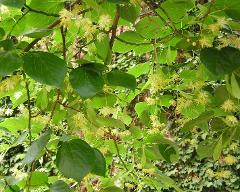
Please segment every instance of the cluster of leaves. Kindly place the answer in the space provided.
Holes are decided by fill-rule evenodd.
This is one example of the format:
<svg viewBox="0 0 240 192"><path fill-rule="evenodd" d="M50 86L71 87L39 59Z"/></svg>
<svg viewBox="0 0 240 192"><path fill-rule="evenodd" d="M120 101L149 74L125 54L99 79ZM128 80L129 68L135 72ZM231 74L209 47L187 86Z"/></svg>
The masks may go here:
<svg viewBox="0 0 240 192"><path fill-rule="evenodd" d="M0 157L1 169L0 186L4 192L13 191L48 191L52 192L87 191L164 191L203 190L214 185L225 191L239 190L239 167L235 168L236 176L230 183L226 178L232 173L227 170L218 171L222 160L230 165L236 165L240 160L233 156L225 156L225 151L231 150L230 146L239 147L240 132L239 121L240 77L240 39L239 35L240 23L240 5L237 1L227 0L164 0L160 1L144 0L60 0L56 1L20 0L2 0L0 7L0 74L1 78L0 87L1 108L0 131L1 138ZM195 170L190 170L191 177L196 179L189 186L183 178L184 172L177 165L188 162L190 167L192 158ZM184 146L189 140L193 142L189 151L184 151ZM210 170L201 172L197 167L203 164ZM178 170L179 178L171 172L172 166ZM210 177L210 184L206 182L206 175ZM233 185L221 184L226 181Z"/></svg>

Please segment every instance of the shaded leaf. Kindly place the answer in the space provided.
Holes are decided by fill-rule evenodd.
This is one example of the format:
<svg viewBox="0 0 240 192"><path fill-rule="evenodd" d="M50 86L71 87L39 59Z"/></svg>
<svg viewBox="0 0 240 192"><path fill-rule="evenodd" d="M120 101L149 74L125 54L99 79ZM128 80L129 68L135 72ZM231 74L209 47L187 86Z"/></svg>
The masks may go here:
<svg viewBox="0 0 240 192"><path fill-rule="evenodd" d="M107 80L110 85L125 87L130 89L133 90L136 88L137 84L136 85L136 80L134 76L120 71L112 71L107 74Z"/></svg>
<svg viewBox="0 0 240 192"><path fill-rule="evenodd" d="M76 68L78 69L74 69L70 74L70 78L69 76L70 82L75 91L82 97L87 98L91 97L95 95L102 90L103 86L103 78L97 73L91 70L82 68Z"/></svg>
<svg viewBox="0 0 240 192"><path fill-rule="evenodd" d="M51 185L50 190L50 192L72 192L71 188L63 181L61 180L59 180L57 181Z"/></svg>
<svg viewBox="0 0 240 192"><path fill-rule="evenodd" d="M6 51L8 52L1 52L0 55L0 76L4 76L8 75L18 69L23 63L22 59L15 53L11 51Z"/></svg>
<svg viewBox="0 0 240 192"><path fill-rule="evenodd" d="M67 67L66 62L53 54L46 52L29 52L23 56L24 63L23 66L24 70L30 77L39 82L45 84L55 86L59 88L62 88L64 79L66 75L67 71Z"/></svg>
<svg viewBox="0 0 240 192"><path fill-rule="evenodd" d="M93 149L84 141L80 139L72 139L74 140L67 141L62 143L58 150L56 158L56 165L59 170L63 175L67 177L72 178L79 182L89 173L94 169L96 160L95 153Z"/></svg>
<svg viewBox="0 0 240 192"><path fill-rule="evenodd" d="M23 163L25 164L29 164L31 163L37 158L40 153L44 148L47 144L51 137L52 132L53 131L49 130L47 131L38 138L40 139L35 140L31 145L26 154L25 158L23 159Z"/></svg>

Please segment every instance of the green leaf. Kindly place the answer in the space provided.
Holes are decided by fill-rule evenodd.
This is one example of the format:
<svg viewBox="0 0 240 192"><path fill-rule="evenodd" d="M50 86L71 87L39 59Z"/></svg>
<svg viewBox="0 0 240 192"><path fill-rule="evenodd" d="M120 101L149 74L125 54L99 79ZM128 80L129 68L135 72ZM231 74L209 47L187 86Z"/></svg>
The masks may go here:
<svg viewBox="0 0 240 192"><path fill-rule="evenodd" d="M50 190L50 192L72 192L71 188L68 186L68 184L61 180L59 180L57 181L51 185Z"/></svg>
<svg viewBox="0 0 240 192"><path fill-rule="evenodd" d="M206 141L203 141L199 143L196 151L200 159L206 158L207 157L211 157L213 153L214 147L213 143L208 140L204 140Z"/></svg>
<svg viewBox="0 0 240 192"><path fill-rule="evenodd" d="M95 175L103 176L104 178L106 171L106 162L104 157L100 151L98 149L94 148L93 148L95 155L95 165L92 171L92 173L97 174Z"/></svg>
<svg viewBox="0 0 240 192"><path fill-rule="evenodd" d="M95 122L102 126L109 127L124 129L125 129L125 126L123 122L118 119L116 119L109 117L104 117L100 116L95 119L93 120L97 121Z"/></svg>
<svg viewBox="0 0 240 192"><path fill-rule="evenodd" d="M67 141L62 143L58 150L56 158L56 165L57 167L64 176L72 178L79 182L89 173L94 169L96 160L94 149L90 146L84 141L80 139L72 139L74 140Z"/></svg>
<svg viewBox="0 0 240 192"><path fill-rule="evenodd" d="M147 158L151 159L152 160L160 160L160 159L164 160L169 163L177 161L179 158L179 152L178 148L176 144L170 140L164 138L162 135L158 134L152 134L154 135L150 135L146 138L145 139L145 143L147 144L146 153Z"/></svg>
<svg viewBox="0 0 240 192"><path fill-rule="evenodd" d="M136 28L136 32L142 36L148 39L151 39L163 37L169 34L170 32L171 31L167 28L166 28L164 24L160 18L156 16L148 16L150 17L145 17L138 22L135 27Z"/></svg>
<svg viewBox="0 0 240 192"><path fill-rule="evenodd" d="M5 51L9 51L13 49L14 47L13 41L10 39L4 39L6 40L1 40L0 43L0 47L2 47ZM11 51L10 53L12 53Z"/></svg>
<svg viewBox="0 0 240 192"><path fill-rule="evenodd" d="M5 119L4 121L0 123L0 127L4 127L5 128L9 131L13 133L17 133L17 132L22 130L26 130L28 126L28 118L21 116L17 117L14 117ZM35 120L32 120L32 132L35 133L39 133L42 129L44 126L44 124Z"/></svg>
<svg viewBox="0 0 240 192"><path fill-rule="evenodd" d="M230 0L227 0L226 2L228 7L225 9L225 13L230 17L233 19L240 21L240 6L239 2Z"/></svg>
<svg viewBox="0 0 240 192"><path fill-rule="evenodd" d="M41 110L45 110L47 108L48 104L48 94L46 89L43 89L39 92L38 93L36 100L36 106Z"/></svg>
<svg viewBox="0 0 240 192"><path fill-rule="evenodd" d="M205 106L203 104L199 104L193 103L191 105L187 107L182 110L182 114L186 117L192 119L194 119L200 116L205 110Z"/></svg>
<svg viewBox="0 0 240 192"><path fill-rule="evenodd" d="M98 73L88 69L84 68L79 68L72 70L69 77L71 85L74 89L81 97L86 98L92 97L102 90L104 82L103 83L103 78Z"/></svg>
<svg viewBox="0 0 240 192"><path fill-rule="evenodd" d="M107 60L111 59L109 57L111 56L111 52L109 44L109 36L108 36L105 34L103 34L103 36L101 40L97 41L95 41L96 49L97 47L97 54L106 64L107 65L109 61Z"/></svg>
<svg viewBox="0 0 240 192"><path fill-rule="evenodd" d="M208 48L202 49L200 54L200 58L202 62L206 67L209 71L216 75L223 75L232 73L234 70L240 67L240 61L239 63L240 57L240 52L238 49L231 47L226 47L219 50L215 48Z"/></svg>
<svg viewBox="0 0 240 192"><path fill-rule="evenodd" d="M128 73L135 76L135 78L139 77L140 76L148 73L150 69L151 65L150 63L144 63L140 64L137 64L137 65L133 67L128 70Z"/></svg>
<svg viewBox="0 0 240 192"><path fill-rule="evenodd" d="M51 29L30 29L26 31L21 34L21 35L26 36L32 38L41 38L49 35L53 32L52 31Z"/></svg>
<svg viewBox="0 0 240 192"><path fill-rule="evenodd" d="M71 188L63 181L61 180L59 180L57 181L51 185L50 190L50 192L72 192Z"/></svg>
<svg viewBox="0 0 240 192"><path fill-rule="evenodd" d="M2 4L7 6L19 8L22 8L24 4L26 1L27 0L0 0L0 6Z"/></svg>
<svg viewBox="0 0 240 192"><path fill-rule="evenodd" d="M107 187L105 188L100 190L100 192L124 192L122 189L115 186L109 186L111 187Z"/></svg>
<svg viewBox="0 0 240 192"><path fill-rule="evenodd" d="M0 40L3 39L4 35L5 37L5 32L3 28L0 28Z"/></svg>
<svg viewBox="0 0 240 192"><path fill-rule="evenodd" d="M119 35L114 43L113 47L113 51L116 52L121 53L125 53L135 49L136 48L142 44L145 40L143 37L134 31L127 31L125 32L124 32Z"/></svg>
<svg viewBox="0 0 240 192"><path fill-rule="evenodd" d="M172 21L176 22L181 20L186 14L188 10L194 7L194 1L192 0L167 0L162 3L161 6L165 11L167 14L169 18L171 18ZM163 9L157 9L158 13L162 15L166 20L167 18L167 17L162 10Z"/></svg>
<svg viewBox="0 0 240 192"><path fill-rule="evenodd" d="M45 173L37 171L36 171L34 172L33 172L31 177L30 184L32 186L37 186L46 185L48 182L48 175Z"/></svg>
<svg viewBox="0 0 240 192"><path fill-rule="evenodd" d="M222 148L222 134L218 139L214 148L213 153L213 158L215 161L219 159L221 154Z"/></svg>
<svg viewBox="0 0 240 192"><path fill-rule="evenodd" d="M119 4L129 3L129 0L107 0L107 2Z"/></svg>
<svg viewBox="0 0 240 192"><path fill-rule="evenodd" d="M115 95L111 94L107 94L103 93L105 94L101 94L94 96L91 100L91 106L94 108L100 108L106 106L112 106L116 103L117 99Z"/></svg>
<svg viewBox="0 0 240 192"><path fill-rule="evenodd" d="M207 111L203 113L200 116L195 119L191 120L184 124L183 128L181 129L184 133L185 132L189 131L194 128L194 126L196 126L208 121L214 116L214 112L212 111Z"/></svg>
<svg viewBox="0 0 240 192"><path fill-rule="evenodd" d="M61 1L46 0L42 1L36 0L31 0L29 6L33 9L40 10L38 11L43 11L49 13L53 13L58 14L60 10L61 11L64 7L64 1L60 0ZM42 14L38 14L39 16L43 16ZM49 19L49 16L48 17Z"/></svg>
<svg viewBox="0 0 240 192"><path fill-rule="evenodd" d="M107 74L107 80L110 85L125 87L130 89L133 90L136 88L137 84L136 85L136 80L134 76L126 73L125 72L117 71L112 71Z"/></svg>
<svg viewBox="0 0 240 192"><path fill-rule="evenodd" d="M32 78L37 81L44 84L51 85L60 88L64 87L63 86L63 82L67 72L67 67L66 62L53 54L46 52L29 52L23 56L24 63L23 66L24 71Z"/></svg>
<svg viewBox="0 0 240 192"><path fill-rule="evenodd" d="M159 62L161 64L166 64L170 65L176 60L177 56L177 50L173 50L169 47L167 48L166 48L161 52L160 52L158 56Z"/></svg>
<svg viewBox="0 0 240 192"><path fill-rule="evenodd" d="M129 5L120 6L119 10L120 14L120 17L124 19L133 23L135 22L138 17L140 13L140 9L139 6L131 5L133 4L127 4Z"/></svg>
<svg viewBox="0 0 240 192"><path fill-rule="evenodd" d="M8 52L1 52L0 55L0 76L5 76L10 74L19 68L23 63L22 59L15 53L11 51L6 51Z"/></svg>
<svg viewBox="0 0 240 192"><path fill-rule="evenodd" d="M51 137L52 132L50 131L52 130L49 130L47 131L43 134L41 135L39 139L35 140L31 145L26 154L25 158L23 159L23 163L25 164L29 164L33 162L38 156L40 153L44 148L47 144Z"/></svg>
<svg viewBox="0 0 240 192"><path fill-rule="evenodd" d="M227 81L226 87L227 85L227 89L231 94L232 96L238 99L240 99L240 78L239 76L234 74L233 72L231 75L231 79L228 80L230 81Z"/></svg>

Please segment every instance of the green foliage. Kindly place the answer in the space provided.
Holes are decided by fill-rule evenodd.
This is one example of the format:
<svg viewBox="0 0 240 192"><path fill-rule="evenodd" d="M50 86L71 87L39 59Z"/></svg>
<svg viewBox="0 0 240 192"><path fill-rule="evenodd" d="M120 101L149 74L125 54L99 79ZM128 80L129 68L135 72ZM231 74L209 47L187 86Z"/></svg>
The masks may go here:
<svg viewBox="0 0 240 192"><path fill-rule="evenodd" d="M0 148L0 187L2 192L15 191L48 191L53 192L90 191L144 191L148 192L157 191L239 191L239 152L240 126L239 122L240 76L240 39L239 35L240 5L237 1L225 0L200 1L196 0L94 0L78 1L0 0L0 7Z"/></svg>
<svg viewBox="0 0 240 192"><path fill-rule="evenodd" d="M67 71L67 69L65 61L61 59L50 53L44 52L31 52L26 54L25 54L23 58L24 62L23 67L24 71L32 78L37 81L45 84L55 86L59 88L63 86L63 82Z"/></svg>

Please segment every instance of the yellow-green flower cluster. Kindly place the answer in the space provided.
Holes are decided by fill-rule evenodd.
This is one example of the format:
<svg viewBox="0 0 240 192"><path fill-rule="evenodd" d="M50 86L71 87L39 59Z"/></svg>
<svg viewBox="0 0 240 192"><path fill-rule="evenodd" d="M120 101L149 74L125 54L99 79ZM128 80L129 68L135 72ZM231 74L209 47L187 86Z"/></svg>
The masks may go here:
<svg viewBox="0 0 240 192"><path fill-rule="evenodd" d="M190 106L193 102L192 100L184 98L185 97L181 97L177 99L177 104L176 111L179 113L181 113L183 109L184 109Z"/></svg>
<svg viewBox="0 0 240 192"><path fill-rule="evenodd" d="M155 105L156 104L156 100L150 97L147 97L145 100L148 105Z"/></svg>
<svg viewBox="0 0 240 192"><path fill-rule="evenodd" d="M60 24L61 26L68 27L71 25L72 18L74 17L73 13L67 10L68 9L64 9L59 12Z"/></svg>
<svg viewBox="0 0 240 192"><path fill-rule="evenodd" d="M148 81L149 81L150 87L150 91L153 93L155 93L162 90L169 82L169 79L165 79L162 75L158 74L151 74Z"/></svg>
<svg viewBox="0 0 240 192"><path fill-rule="evenodd" d="M200 40L199 38L199 45L203 48L207 48L205 47L209 48L207 47L212 47L212 41L208 38L204 36L204 38L203 36Z"/></svg>
<svg viewBox="0 0 240 192"><path fill-rule="evenodd" d="M215 172L213 170L209 169L205 172L211 177L214 178L229 178L231 175L231 171L227 170L223 170Z"/></svg>
<svg viewBox="0 0 240 192"><path fill-rule="evenodd" d="M112 20L110 16L110 15L105 14L100 16L98 24L100 29L108 31L111 26Z"/></svg>
<svg viewBox="0 0 240 192"><path fill-rule="evenodd" d="M158 116L156 115L151 115L150 118L152 127L155 128L159 129L160 128L164 126L164 124L160 122Z"/></svg>
<svg viewBox="0 0 240 192"><path fill-rule="evenodd" d="M236 164L238 160L237 159L237 158L231 155L226 155L228 156L224 157L224 161L227 165L231 165Z"/></svg>
<svg viewBox="0 0 240 192"><path fill-rule="evenodd" d="M108 107L104 107L100 109L99 110L99 114L105 117L106 117L115 113L116 111L116 109L114 108Z"/></svg>
<svg viewBox="0 0 240 192"><path fill-rule="evenodd" d="M231 115L227 115L229 116L226 116L225 121L228 126L233 127L237 125L238 124L238 120L235 116Z"/></svg>
<svg viewBox="0 0 240 192"><path fill-rule="evenodd" d="M225 101L221 106L222 109L226 112L235 112L236 111L236 107L233 101L229 99Z"/></svg>
<svg viewBox="0 0 240 192"><path fill-rule="evenodd" d="M88 121L85 116L82 112L80 112L76 113L73 117L74 122L77 126L77 127L81 128L86 127L86 126L88 122Z"/></svg>
<svg viewBox="0 0 240 192"><path fill-rule="evenodd" d="M14 75L0 82L0 93L2 93L14 90L19 83L21 83L21 77L17 75Z"/></svg>
<svg viewBox="0 0 240 192"><path fill-rule="evenodd" d="M223 17L219 17L217 20L217 22L213 24L210 24L208 27L208 29L214 33L219 32L221 28L222 28L226 25L228 24L228 20L227 19Z"/></svg>
<svg viewBox="0 0 240 192"><path fill-rule="evenodd" d="M194 100L199 104L201 104L206 105L209 101L209 97L208 93L204 91L200 91L198 94L196 99Z"/></svg>
<svg viewBox="0 0 240 192"><path fill-rule="evenodd" d="M76 22L76 26L82 29L83 29L84 33L84 37L88 40L86 41L90 41L93 40L94 34L96 31L96 26L94 26L90 18L80 17L79 17Z"/></svg>

